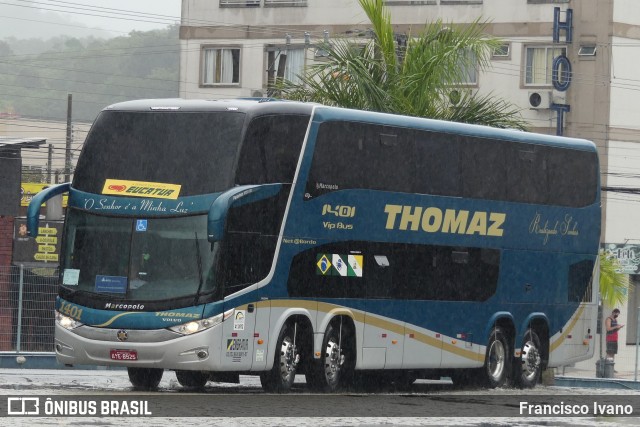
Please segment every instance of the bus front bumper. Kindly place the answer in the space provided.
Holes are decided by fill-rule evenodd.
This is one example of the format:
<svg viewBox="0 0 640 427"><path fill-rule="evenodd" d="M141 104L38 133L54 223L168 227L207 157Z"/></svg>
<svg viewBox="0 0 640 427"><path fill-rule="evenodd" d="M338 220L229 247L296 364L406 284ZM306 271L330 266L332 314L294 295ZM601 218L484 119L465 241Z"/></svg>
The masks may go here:
<svg viewBox="0 0 640 427"><path fill-rule="evenodd" d="M94 365L191 370L213 371L220 367L221 341L221 324L191 335L182 335L165 329L153 330L134 330L97 328L85 325L71 330L66 329L55 323L55 351L58 362L67 365Z"/></svg>

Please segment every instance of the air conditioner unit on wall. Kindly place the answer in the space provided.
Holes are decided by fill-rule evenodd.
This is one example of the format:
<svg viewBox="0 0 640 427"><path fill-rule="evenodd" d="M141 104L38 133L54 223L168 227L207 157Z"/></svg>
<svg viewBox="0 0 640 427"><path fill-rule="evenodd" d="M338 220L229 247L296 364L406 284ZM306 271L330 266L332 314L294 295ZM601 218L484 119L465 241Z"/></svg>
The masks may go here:
<svg viewBox="0 0 640 427"><path fill-rule="evenodd" d="M551 105L552 101L552 91L547 91L542 90L540 91L532 91L528 92L528 100L530 109L549 109Z"/></svg>

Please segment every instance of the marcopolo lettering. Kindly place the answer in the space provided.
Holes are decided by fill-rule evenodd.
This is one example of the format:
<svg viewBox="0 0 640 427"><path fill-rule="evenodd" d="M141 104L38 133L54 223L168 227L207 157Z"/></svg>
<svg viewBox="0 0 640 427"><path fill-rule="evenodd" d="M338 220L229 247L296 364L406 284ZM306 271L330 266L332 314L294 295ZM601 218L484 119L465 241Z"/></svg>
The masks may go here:
<svg viewBox="0 0 640 427"><path fill-rule="evenodd" d="M387 215L386 230L404 230L417 231L421 230L428 233L445 233L502 237L504 233L503 225L506 219L506 213L446 209L435 207L423 207L386 204L384 209Z"/></svg>

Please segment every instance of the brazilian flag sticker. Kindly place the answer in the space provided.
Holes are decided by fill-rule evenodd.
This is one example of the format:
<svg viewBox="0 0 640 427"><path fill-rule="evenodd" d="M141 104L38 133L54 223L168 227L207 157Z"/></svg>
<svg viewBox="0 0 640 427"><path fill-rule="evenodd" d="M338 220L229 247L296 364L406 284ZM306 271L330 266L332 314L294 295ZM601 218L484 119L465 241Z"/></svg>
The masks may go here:
<svg viewBox="0 0 640 427"><path fill-rule="evenodd" d="M326 254L318 254L317 257L317 268L316 273L320 275L331 275L331 270L332 265L329 259L331 255L327 256Z"/></svg>

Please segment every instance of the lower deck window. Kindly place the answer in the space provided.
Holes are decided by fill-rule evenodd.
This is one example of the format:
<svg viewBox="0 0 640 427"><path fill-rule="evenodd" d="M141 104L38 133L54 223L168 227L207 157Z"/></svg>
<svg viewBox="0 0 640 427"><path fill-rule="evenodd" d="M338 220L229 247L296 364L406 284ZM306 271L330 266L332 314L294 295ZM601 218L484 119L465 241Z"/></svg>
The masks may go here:
<svg viewBox="0 0 640 427"><path fill-rule="evenodd" d="M352 242L319 246L299 254L293 260L288 283L289 294L294 297L359 298L372 298L414 300L474 301L485 301L496 293L499 272L500 254L499 249L429 245Z"/></svg>

